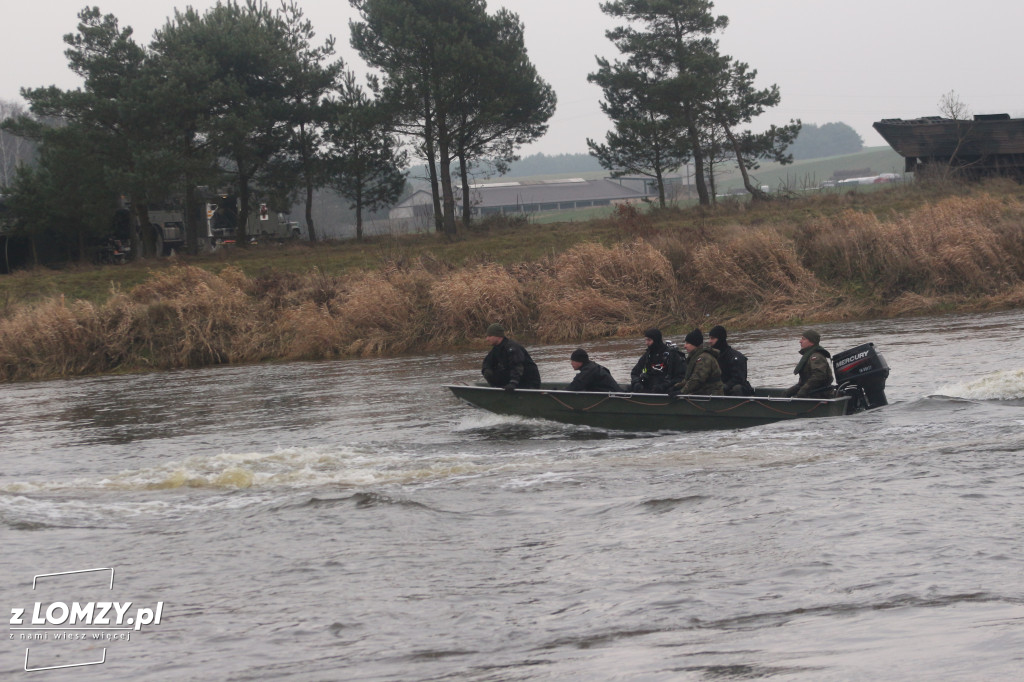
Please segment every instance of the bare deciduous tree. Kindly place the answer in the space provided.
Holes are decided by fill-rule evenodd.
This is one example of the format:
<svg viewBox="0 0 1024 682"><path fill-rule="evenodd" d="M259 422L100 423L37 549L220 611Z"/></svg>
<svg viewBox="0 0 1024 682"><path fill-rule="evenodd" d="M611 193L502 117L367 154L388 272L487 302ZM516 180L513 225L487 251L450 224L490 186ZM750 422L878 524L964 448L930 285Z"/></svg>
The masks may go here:
<svg viewBox="0 0 1024 682"><path fill-rule="evenodd" d="M941 114L948 118L960 121L970 119L971 113L968 106L953 89L942 95L939 101L939 110Z"/></svg>
<svg viewBox="0 0 1024 682"><path fill-rule="evenodd" d="M944 116L956 122L957 141L954 150L950 156L945 174L947 177L959 169L966 168L977 163L977 160L968 163L959 158L960 151L972 132L973 124L969 107L953 89L941 96L939 103L939 111Z"/></svg>

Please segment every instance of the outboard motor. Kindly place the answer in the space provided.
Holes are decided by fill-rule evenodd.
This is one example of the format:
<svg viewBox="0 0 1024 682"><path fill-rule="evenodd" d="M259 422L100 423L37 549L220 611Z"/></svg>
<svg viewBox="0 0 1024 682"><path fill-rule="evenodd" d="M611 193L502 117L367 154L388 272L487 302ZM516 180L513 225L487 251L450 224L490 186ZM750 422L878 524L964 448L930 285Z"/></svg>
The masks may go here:
<svg viewBox="0 0 1024 682"><path fill-rule="evenodd" d="M865 410L888 405L884 390L886 380L889 374L889 368L883 356L875 350L874 343L868 343L843 352L834 354L832 360L839 393L858 396Z"/></svg>

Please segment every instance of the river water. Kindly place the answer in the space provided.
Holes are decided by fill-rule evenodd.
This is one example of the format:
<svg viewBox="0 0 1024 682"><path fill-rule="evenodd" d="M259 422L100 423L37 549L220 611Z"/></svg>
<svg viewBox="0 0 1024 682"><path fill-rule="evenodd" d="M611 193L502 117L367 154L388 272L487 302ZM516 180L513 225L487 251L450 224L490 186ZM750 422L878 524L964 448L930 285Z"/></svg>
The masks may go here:
<svg viewBox="0 0 1024 682"><path fill-rule="evenodd" d="M493 416L457 402L440 384L476 381L484 350L450 355L240 367L0 386L0 606L9 622L24 608L21 625L11 622L0 650L0 678L54 680L987 680L1024 678L1024 312L822 325L823 345L835 352L872 340L890 363L889 406L866 414L717 432L634 434ZM732 344L748 355L754 384L791 384L800 329L733 333ZM107 601L160 611L160 620L131 630L72 630L59 608L33 626L33 609ZM624 380L643 344L634 338L590 345L591 356ZM569 345L531 348L546 380L570 379Z"/></svg>

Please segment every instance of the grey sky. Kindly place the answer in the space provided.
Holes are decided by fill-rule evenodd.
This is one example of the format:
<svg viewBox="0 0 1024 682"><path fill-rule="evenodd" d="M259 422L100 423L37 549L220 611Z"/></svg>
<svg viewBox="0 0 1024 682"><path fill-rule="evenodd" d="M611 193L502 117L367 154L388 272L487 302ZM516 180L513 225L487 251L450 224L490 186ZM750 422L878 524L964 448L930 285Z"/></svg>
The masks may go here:
<svg viewBox="0 0 1024 682"><path fill-rule="evenodd" d="M753 124L757 128L799 117L806 123L846 122L858 132L869 147L886 144L871 128L871 122L888 117L907 118L937 114L940 97L953 89L973 113L1001 113L1024 117L1024 90L1012 70L1017 64L1007 60L1024 26L1024 4L1018 0L975 0L968 5L950 0L771 0L716 0L715 12L730 17L730 27L719 36L721 50L758 70L758 85L779 84L783 103ZM595 54L614 59L619 55L604 35L611 21L600 12L598 0L488 0L490 12L503 5L520 14L531 59L558 95L558 107L545 137L521 153L585 153L587 137L602 139L610 125L598 108L601 92L585 80L595 68ZM25 0L7 3L3 13L6 30L0 46L0 100L20 101L19 88L53 85L65 88L78 87L77 78L67 69L62 35L75 31L77 12L87 3L82 0ZM186 7L188 2L115 0L98 4L102 12L116 15L122 26L133 26L137 40L145 45L176 7ZM363 63L348 47L348 21L356 15L346 0L298 0L320 36L334 35L349 67L362 72ZM192 5L200 10L215 4L210 0L194 0Z"/></svg>

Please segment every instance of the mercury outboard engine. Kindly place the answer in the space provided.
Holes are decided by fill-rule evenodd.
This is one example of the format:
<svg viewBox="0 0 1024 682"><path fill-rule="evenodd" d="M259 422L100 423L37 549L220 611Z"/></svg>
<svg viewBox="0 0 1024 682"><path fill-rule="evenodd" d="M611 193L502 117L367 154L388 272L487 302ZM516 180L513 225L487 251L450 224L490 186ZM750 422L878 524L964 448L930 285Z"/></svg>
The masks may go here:
<svg viewBox="0 0 1024 682"><path fill-rule="evenodd" d="M874 343L868 343L843 352L834 354L832 358L836 383L840 394L853 396L862 403L863 410L888 405L884 390L886 380L889 374L889 368L883 356L875 350Z"/></svg>

